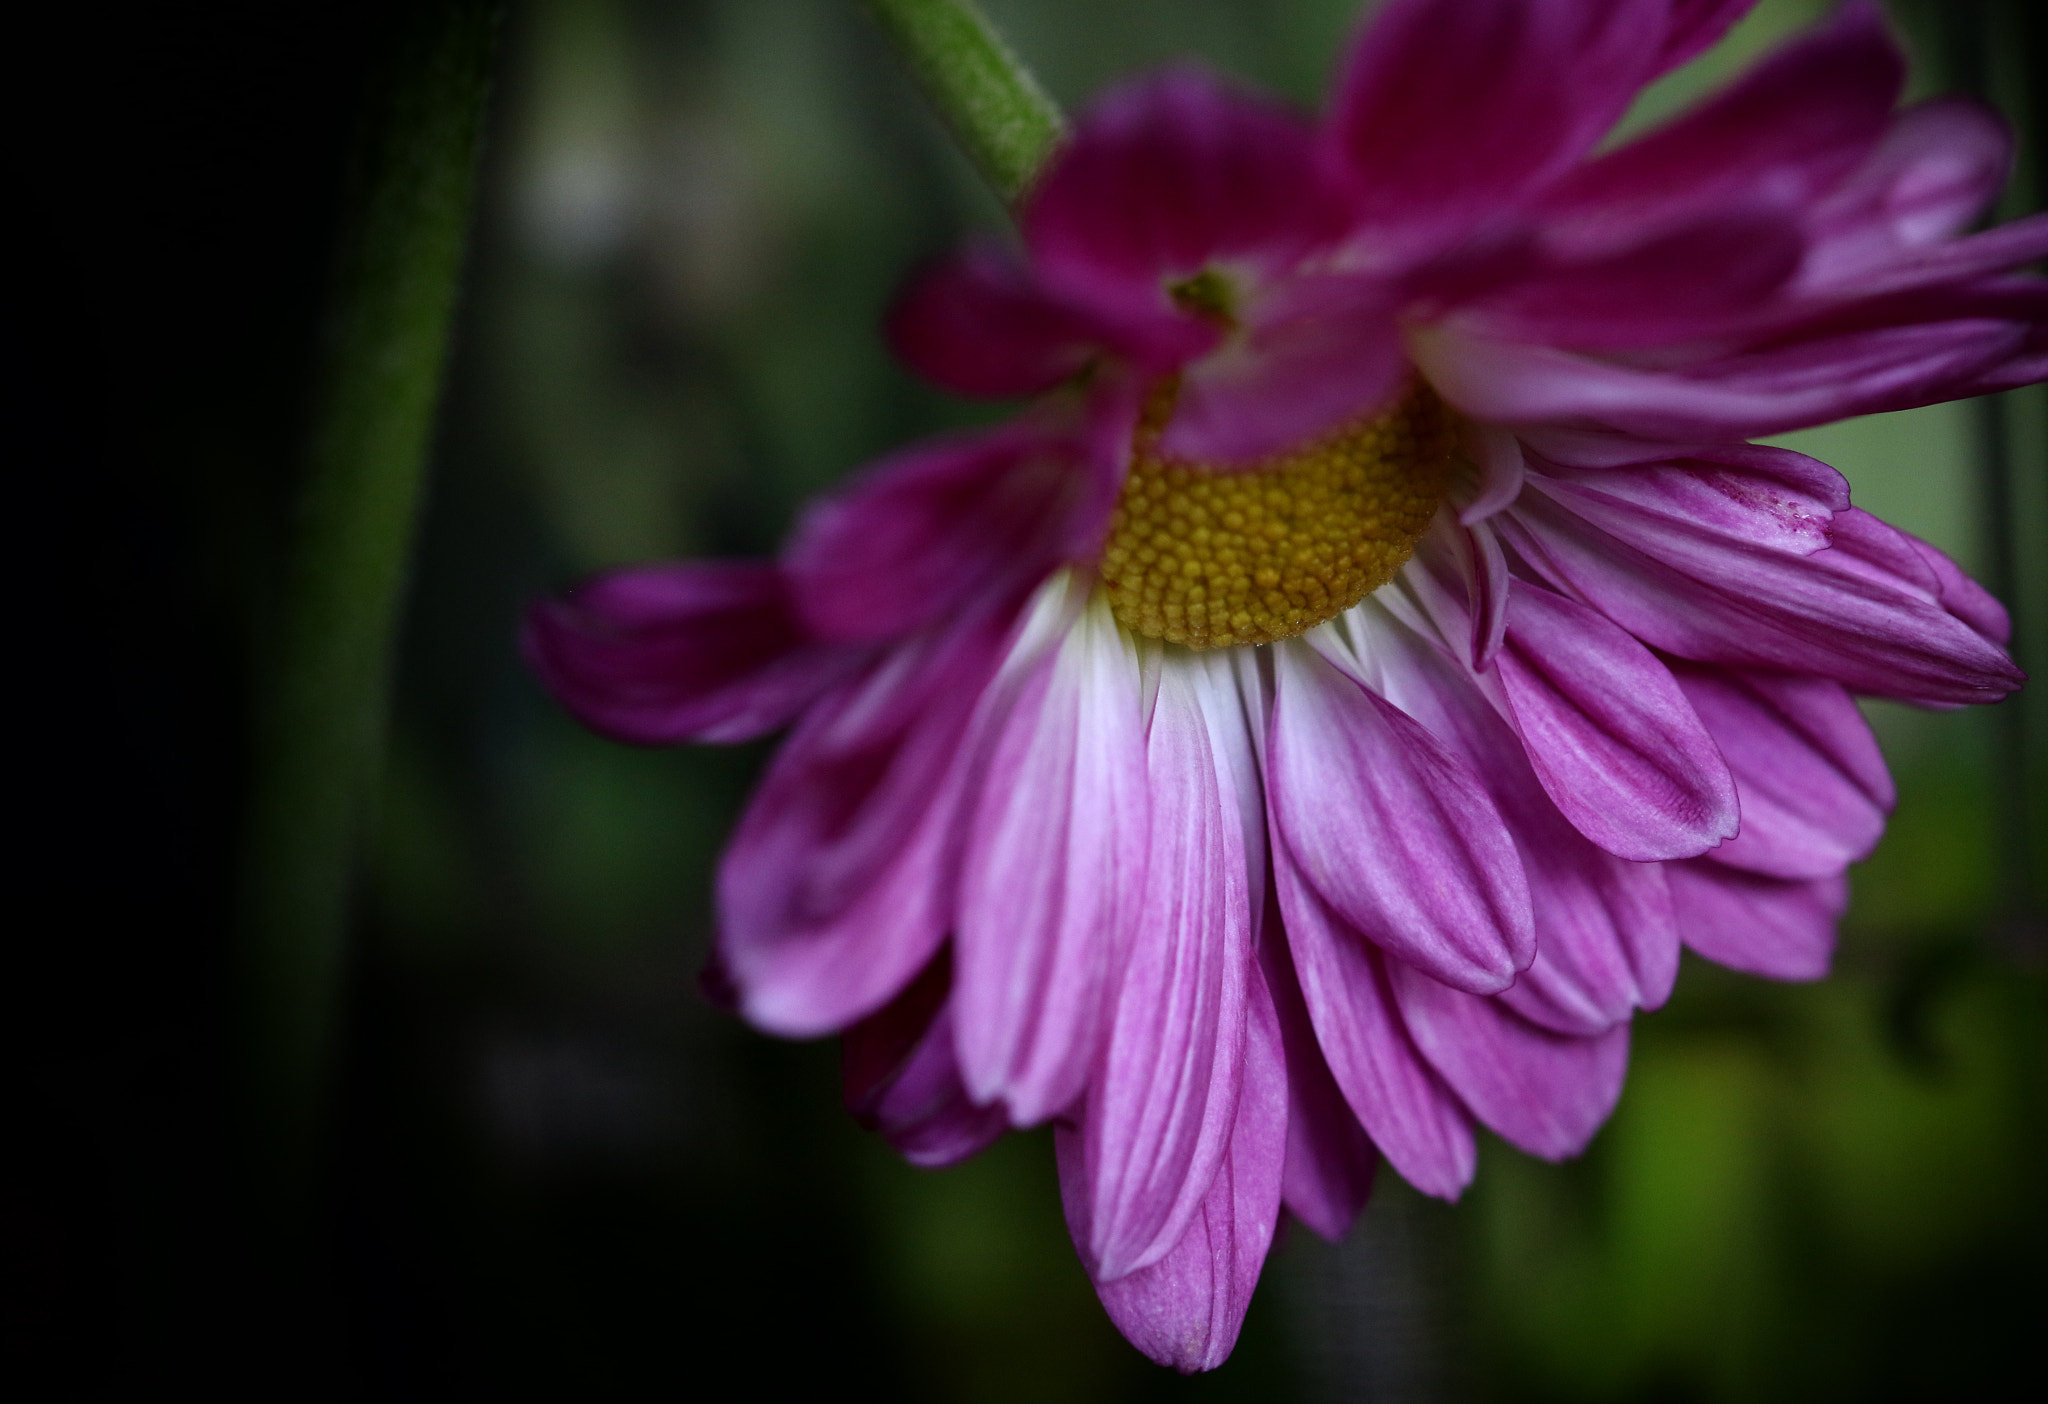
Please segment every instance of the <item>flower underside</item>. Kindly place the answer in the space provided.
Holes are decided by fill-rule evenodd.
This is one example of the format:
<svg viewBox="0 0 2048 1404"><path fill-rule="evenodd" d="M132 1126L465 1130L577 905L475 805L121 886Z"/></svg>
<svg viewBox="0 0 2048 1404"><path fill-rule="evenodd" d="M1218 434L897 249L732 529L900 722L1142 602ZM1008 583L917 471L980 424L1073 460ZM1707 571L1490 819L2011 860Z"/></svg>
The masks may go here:
<svg viewBox="0 0 2048 1404"><path fill-rule="evenodd" d="M1115 617L1138 634L1200 649L1273 642L1303 633L1349 608L1385 583L1405 564L1447 492L1457 438L1454 415L1428 387L1417 386L1385 413L1350 423L1251 465L1227 469L1160 455L1155 446L1178 389L1168 380L1152 397L1134 435L1132 465L1112 519L1099 571Z"/></svg>

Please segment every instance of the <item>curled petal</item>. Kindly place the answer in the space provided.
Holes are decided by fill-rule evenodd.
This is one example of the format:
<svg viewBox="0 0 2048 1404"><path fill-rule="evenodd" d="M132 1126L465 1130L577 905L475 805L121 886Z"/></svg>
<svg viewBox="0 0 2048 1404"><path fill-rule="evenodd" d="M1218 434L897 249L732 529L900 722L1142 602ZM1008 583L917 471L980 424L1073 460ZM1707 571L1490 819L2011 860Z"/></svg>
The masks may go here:
<svg viewBox="0 0 2048 1404"><path fill-rule="evenodd" d="M1705 958L1747 973L1783 980L1817 980L1827 973L1834 948L1836 925L1847 904L1847 879L1841 874L1813 880L1782 880L1740 871L1705 859L1667 865L1683 942Z"/></svg>
<svg viewBox="0 0 2048 1404"><path fill-rule="evenodd" d="M1309 647L1291 640L1274 648L1275 700L1270 732L1268 777L1276 825L1304 877L1347 924L1395 955L1463 988L1486 994L1504 988L1534 953L1527 885L1511 839L1481 784L1443 744L1389 702L1339 671Z"/></svg>
<svg viewBox="0 0 2048 1404"><path fill-rule="evenodd" d="M913 1165L936 1168L960 1162L992 1143L1006 1128L1000 1109L973 1105L959 1077L949 991L951 979L949 952L943 949L927 970L890 1004L848 1029L842 1038L842 1070L846 1104L859 1122L887 1138Z"/></svg>
<svg viewBox="0 0 2048 1404"><path fill-rule="evenodd" d="M797 614L785 576L770 563L669 564L618 571L588 583L564 600L539 602L530 610L523 640L527 661L548 688L584 725L619 740L645 745L743 741L782 727L859 662L861 653L819 642L808 633Z"/></svg>
<svg viewBox="0 0 2048 1404"><path fill-rule="evenodd" d="M802 1038L835 1031L884 1005L924 967L943 939L951 918L957 801L967 769L969 722L1009 643L1015 609L971 613L948 629L896 647L814 706L771 761L724 855L718 874L719 960L749 1020L769 1031Z"/></svg>

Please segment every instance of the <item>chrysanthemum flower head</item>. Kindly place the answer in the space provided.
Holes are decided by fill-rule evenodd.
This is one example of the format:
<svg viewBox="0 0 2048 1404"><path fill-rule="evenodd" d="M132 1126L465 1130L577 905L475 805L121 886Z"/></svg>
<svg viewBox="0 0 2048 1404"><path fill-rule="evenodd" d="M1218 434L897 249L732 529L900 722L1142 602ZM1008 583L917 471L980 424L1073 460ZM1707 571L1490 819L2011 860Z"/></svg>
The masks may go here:
<svg viewBox="0 0 2048 1404"><path fill-rule="evenodd" d="M1347 1230L1381 1157L1424 1192L1454 1198L1473 1175L1476 1124L1546 1158L1581 1150L1619 1096L1632 1014L1665 1001L1683 945L1734 968L1794 980L1826 971L1849 866L1877 842L1893 790L1852 692L1939 706L1997 700L2017 685L2002 608L1934 548L1856 509L1833 468L1750 439L1838 418L1988 392L2048 376L2044 284L2010 271L2048 252L2048 219L1968 234L2006 175L2010 138L1984 108L1948 98L1896 111L1903 64L1873 5L1857 1L1702 106L1611 152L1597 145L1645 82L1704 48L1747 6L1739 0L1390 0L1356 42L1320 125L1188 68L1136 81L1091 108L1021 206L1022 252L977 244L916 278L888 327L899 354L942 387L1029 402L1005 426L906 449L808 510L778 561L624 570L534 611L527 645L542 678L590 726L633 742L734 741L789 727L720 867L718 973L749 1020L785 1036L844 1035L848 1104L919 1165L950 1164L1011 1128L1052 1122L1073 1241L1118 1326L1153 1358L1193 1371L1227 1356L1283 1208L1328 1237Z"/></svg>

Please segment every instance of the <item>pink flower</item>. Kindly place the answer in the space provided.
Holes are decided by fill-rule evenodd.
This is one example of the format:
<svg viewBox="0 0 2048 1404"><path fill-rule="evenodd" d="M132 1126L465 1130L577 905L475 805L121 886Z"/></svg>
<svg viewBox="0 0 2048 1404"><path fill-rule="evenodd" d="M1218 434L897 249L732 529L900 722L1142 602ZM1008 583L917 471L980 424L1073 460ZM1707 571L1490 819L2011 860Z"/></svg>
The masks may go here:
<svg viewBox="0 0 2048 1404"><path fill-rule="evenodd" d="M1228 1355L1283 1206L1325 1236L1347 1230L1380 1156L1427 1193L1455 1197L1473 1174L1475 1123L1545 1158L1580 1151L1619 1096L1631 1017L1669 995L1681 944L1738 969L1795 980L1825 973L1850 865L1875 845L1894 795L1852 692L1940 706L1996 700L2017 686L2002 608L1936 550L1854 508L1834 469L1751 437L2022 384L2048 375L2044 283L2008 271L2048 253L2048 219L1966 234L2005 178L2010 137L1986 110L1948 98L1894 111L1903 66L1872 5L1855 2L1706 105L1611 153L1594 148L1644 82L1708 45L1747 5L1734 0L1392 0L1355 46L1321 127L1185 69L1119 88L1090 110L1022 207L1023 257L978 246L922 275L890 323L900 354L944 387L1035 401L1005 427L907 449L809 510L777 564L665 566L614 574L533 612L527 647L543 679L591 727L633 742L733 741L790 726L721 866L719 967L748 1019L779 1035L844 1034L849 1105L920 1165L955 1162L1010 1128L1053 1122L1072 1237L1114 1320L1152 1358L1195 1371Z"/></svg>

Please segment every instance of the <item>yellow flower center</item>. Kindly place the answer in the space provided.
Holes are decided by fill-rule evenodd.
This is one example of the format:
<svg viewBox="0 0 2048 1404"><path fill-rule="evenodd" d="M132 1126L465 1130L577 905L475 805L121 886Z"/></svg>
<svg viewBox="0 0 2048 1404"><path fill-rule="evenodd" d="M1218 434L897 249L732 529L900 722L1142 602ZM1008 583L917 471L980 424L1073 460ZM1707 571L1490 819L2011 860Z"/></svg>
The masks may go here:
<svg viewBox="0 0 2048 1404"><path fill-rule="evenodd" d="M1303 633L1347 609L1390 580L1408 559L1448 489L1457 435L1453 414L1427 386L1416 386L1386 413L1345 424L1317 438L1246 466L1229 469L1161 456L1155 447L1179 387L1169 380L1154 393L1134 435L1132 467L1115 511L1099 571L1115 617L1136 633L1199 649L1271 642Z"/></svg>

